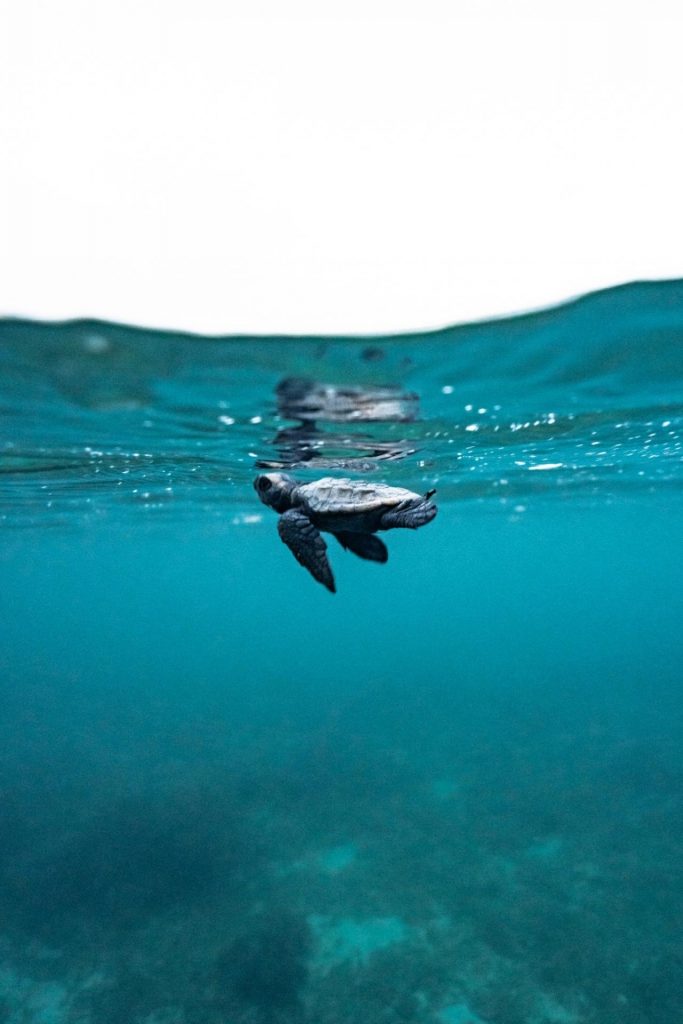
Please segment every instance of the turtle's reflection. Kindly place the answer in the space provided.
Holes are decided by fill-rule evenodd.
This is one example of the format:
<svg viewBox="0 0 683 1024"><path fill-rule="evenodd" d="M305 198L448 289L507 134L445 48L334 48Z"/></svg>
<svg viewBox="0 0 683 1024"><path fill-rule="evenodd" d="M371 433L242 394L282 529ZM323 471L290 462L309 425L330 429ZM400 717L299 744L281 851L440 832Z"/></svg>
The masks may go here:
<svg viewBox="0 0 683 1024"><path fill-rule="evenodd" d="M299 421L296 425L279 430L272 443L277 450L278 458L257 460L258 468L281 469L304 467L327 469L345 469L361 472L372 472L380 462L400 460L416 450L405 440L382 441L368 433L321 430L317 423L354 424L388 422L409 423L419 419L419 400L417 394L389 386L337 386L299 377L287 377L276 386L277 413L284 418Z"/></svg>
<svg viewBox="0 0 683 1024"><path fill-rule="evenodd" d="M285 418L309 422L319 420L336 423L373 422L414 422L418 417L418 395L392 386L339 386L322 383L307 378L287 377L276 386L276 395L279 414Z"/></svg>

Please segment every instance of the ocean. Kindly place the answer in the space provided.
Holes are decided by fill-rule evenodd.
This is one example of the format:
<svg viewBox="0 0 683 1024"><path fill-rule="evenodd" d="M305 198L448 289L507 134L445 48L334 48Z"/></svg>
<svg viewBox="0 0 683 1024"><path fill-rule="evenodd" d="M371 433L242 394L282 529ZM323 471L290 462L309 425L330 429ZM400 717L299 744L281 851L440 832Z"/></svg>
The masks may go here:
<svg viewBox="0 0 683 1024"><path fill-rule="evenodd" d="M393 337L203 337L85 320L62 323L0 320L0 546L0 1023L15 1024L676 1024L683 1008L683 280L627 284L522 316ZM279 539L277 514L260 502L252 483L257 474L279 472L305 483L332 476L436 493L437 517L421 529L386 531L387 565L361 560L326 535L337 594L319 585Z"/></svg>

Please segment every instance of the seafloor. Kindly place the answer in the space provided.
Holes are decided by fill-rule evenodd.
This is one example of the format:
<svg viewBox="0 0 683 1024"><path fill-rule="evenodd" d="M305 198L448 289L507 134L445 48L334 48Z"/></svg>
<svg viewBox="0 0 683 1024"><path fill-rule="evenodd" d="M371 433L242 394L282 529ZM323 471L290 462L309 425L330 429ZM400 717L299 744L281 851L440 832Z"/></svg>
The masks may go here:
<svg viewBox="0 0 683 1024"><path fill-rule="evenodd" d="M1 855L3 942L0 1018L5 1024L348 1024L364 1021L386 1024L673 1024L681 1007L680 893L682 814L678 711L650 710L650 742L630 740L606 698L580 689L568 698L539 685L523 695L487 693L484 703L472 685L455 694L429 681L410 695L385 685L335 698L321 715L280 707L236 726L229 707L173 706L160 695L117 710L102 694L86 717L74 706L73 721L100 721L100 735L49 736L50 761L28 749L19 772L6 745ZM48 710L28 699L22 725L28 731ZM153 738L143 719L152 712L157 726Z"/></svg>

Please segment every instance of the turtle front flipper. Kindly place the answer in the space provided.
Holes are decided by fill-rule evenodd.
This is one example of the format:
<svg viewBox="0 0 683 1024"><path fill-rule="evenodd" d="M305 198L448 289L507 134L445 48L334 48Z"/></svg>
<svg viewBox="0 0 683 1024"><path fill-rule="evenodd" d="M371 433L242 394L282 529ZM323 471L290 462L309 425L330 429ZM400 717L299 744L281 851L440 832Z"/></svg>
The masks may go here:
<svg viewBox="0 0 683 1024"><path fill-rule="evenodd" d="M388 559L388 552L384 543L375 535L366 533L338 532L334 534L341 545L363 559L385 564Z"/></svg>
<svg viewBox="0 0 683 1024"><path fill-rule="evenodd" d="M332 592L336 591L334 579L327 557L327 546L320 533L307 516L298 509L290 509L280 516L278 523L278 531L282 540L289 548L297 559L311 574L319 582Z"/></svg>

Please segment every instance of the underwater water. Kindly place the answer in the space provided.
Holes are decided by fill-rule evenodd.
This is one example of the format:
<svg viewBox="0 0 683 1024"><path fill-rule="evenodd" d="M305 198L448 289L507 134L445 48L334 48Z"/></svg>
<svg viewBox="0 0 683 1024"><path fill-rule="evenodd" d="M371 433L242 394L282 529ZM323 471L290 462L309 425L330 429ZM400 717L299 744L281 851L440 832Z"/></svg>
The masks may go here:
<svg viewBox="0 0 683 1024"><path fill-rule="evenodd" d="M0 1023L17 1024L674 1024L683 1008L683 545L683 281L626 285L526 316L420 334L382 338L203 338L86 321L58 324L0 321L0 545ZM257 473L276 470L309 482L328 475L382 482L420 492L436 487L437 519L420 529L387 531L388 565L362 561L327 537L338 592L332 596L297 563L278 536L276 513L260 503L251 483Z"/></svg>

